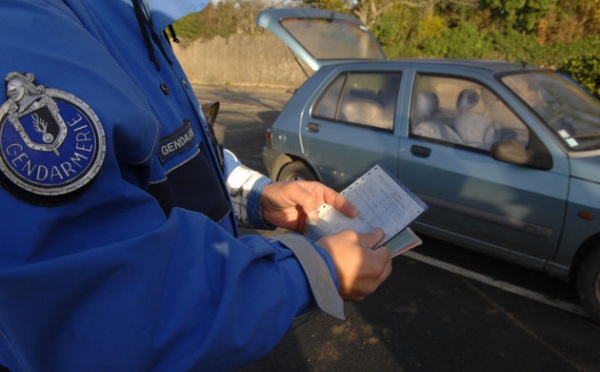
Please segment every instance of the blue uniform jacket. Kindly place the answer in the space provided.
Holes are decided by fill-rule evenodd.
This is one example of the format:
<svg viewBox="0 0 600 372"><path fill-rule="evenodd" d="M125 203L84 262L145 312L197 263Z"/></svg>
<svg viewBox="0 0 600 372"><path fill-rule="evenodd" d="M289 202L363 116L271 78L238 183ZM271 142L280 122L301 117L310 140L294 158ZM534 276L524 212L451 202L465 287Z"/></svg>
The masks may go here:
<svg viewBox="0 0 600 372"><path fill-rule="evenodd" d="M170 0L149 2L152 17L139 21L129 0L1 0L0 5L1 45L0 76L10 78L0 96L0 145L2 152L0 201L0 363L15 371L158 371L229 370L251 362L270 350L288 329L295 317L311 308L314 301L302 269L292 252L281 244L255 235L238 237L230 198L193 91L161 31L177 18L204 7L201 1ZM256 182L247 212L257 220L257 196L267 181L263 177ZM155 31L149 34L150 44L146 44L139 23ZM335 277L331 258L316 246ZM23 85L46 90L29 89L22 99ZM36 96L38 107L25 100Z"/></svg>

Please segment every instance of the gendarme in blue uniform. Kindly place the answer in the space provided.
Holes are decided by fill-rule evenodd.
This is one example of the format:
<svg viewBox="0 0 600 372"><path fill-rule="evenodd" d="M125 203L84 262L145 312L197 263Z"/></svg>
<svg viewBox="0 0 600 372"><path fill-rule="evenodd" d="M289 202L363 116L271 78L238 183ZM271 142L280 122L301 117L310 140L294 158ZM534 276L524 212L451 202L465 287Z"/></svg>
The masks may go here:
<svg viewBox="0 0 600 372"><path fill-rule="evenodd" d="M159 0L136 3L137 11L130 0L4 0L0 2L1 45L0 75L6 82L0 99L0 363L15 371L150 371L229 370L253 361L273 347L297 316L313 307L313 298L303 270L291 251L280 243L255 236L237 237L236 218L261 225L258 197L267 180L244 168L228 153L223 175L190 85L162 33L171 22L206 6L203 1ZM330 257L315 246L331 269Z"/></svg>

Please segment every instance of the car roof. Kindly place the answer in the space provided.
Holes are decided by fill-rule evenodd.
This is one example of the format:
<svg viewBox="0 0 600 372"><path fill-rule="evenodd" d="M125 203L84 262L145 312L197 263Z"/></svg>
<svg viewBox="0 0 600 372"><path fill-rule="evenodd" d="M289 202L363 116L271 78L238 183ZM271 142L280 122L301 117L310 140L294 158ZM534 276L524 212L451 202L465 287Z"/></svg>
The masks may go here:
<svg viewBox="0 0 600 372"><path fill-rule="evenodd" d="M459 68L477 70L494 75L500 74L521 73L533 71L546 71L547 69L521 63L487 60L473 60L459 59L437 58L415 58L411 59L399 59L380 61L338 61L338 63L328 67L337 68L350 69L354 66L361 66L360 70L371 69L388 68L392 69L397 68L405 69L409 68L417 70L421 69L425 70L429 67L438 72L446 70L449 72L455 71ZM453 69L448 69L448 67L453 67Z"/></svg>
<svg viewBox="0 0 600 372"><path fill-rule="evenodd" d="M519 63L502 61L486 60L454 59L444 58L416 58L412 59L403 59L389 60L390 63L400 63L420 65L439 65L476 68L486 70L493 73L503 73L517 70L521 71L530 70L540 70L540 68L536 66L528 65L524 63Z"/></svg>

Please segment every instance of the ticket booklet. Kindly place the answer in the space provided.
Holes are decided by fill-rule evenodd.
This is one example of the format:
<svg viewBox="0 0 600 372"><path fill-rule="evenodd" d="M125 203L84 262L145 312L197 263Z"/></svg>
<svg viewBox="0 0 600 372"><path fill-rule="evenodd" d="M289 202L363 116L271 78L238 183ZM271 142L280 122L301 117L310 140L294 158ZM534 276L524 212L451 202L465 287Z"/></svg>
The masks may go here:
<svg viewBox="0 0 600 372"><path fill-rule="evenodd" d="M393 257L422 244L422 240L407 226L428 208L424 202L389 172L378 164L372 168L341 192L358 210L358 216L350 219L326 203L319 207L319 219L309 222L307 232L309 238L316 240L324 236L334 234L346 229L353 230L360 233L367 233L378 227L384 230L385 235L378 247L387 244Z"/></svg>

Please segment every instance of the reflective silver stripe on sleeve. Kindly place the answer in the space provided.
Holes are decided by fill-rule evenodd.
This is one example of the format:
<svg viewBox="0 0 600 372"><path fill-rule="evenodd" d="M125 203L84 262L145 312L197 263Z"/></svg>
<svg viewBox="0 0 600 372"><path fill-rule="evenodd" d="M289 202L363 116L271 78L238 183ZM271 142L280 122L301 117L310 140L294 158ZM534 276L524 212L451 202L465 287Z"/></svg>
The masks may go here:
<svg viewBox="0 0 600 372"><path fill-rule="evenodd" d="M226 181L227 185L238 222L241 226L252 226L248 219L248 211L247 209L249 193L256 181L262 177L263 175L243 165L239 165L233 170Z"/></svg>
<svg viewBox="0 0 600 372"><path fill-rule="evenodd" d="M295 255L305 273L318 307L324 312L336 318L344 320L344 303L337 290L328 268L325 262L321 256L308 241L299 235L287 234L275 236L274 238L288 247Z"/></svg>

